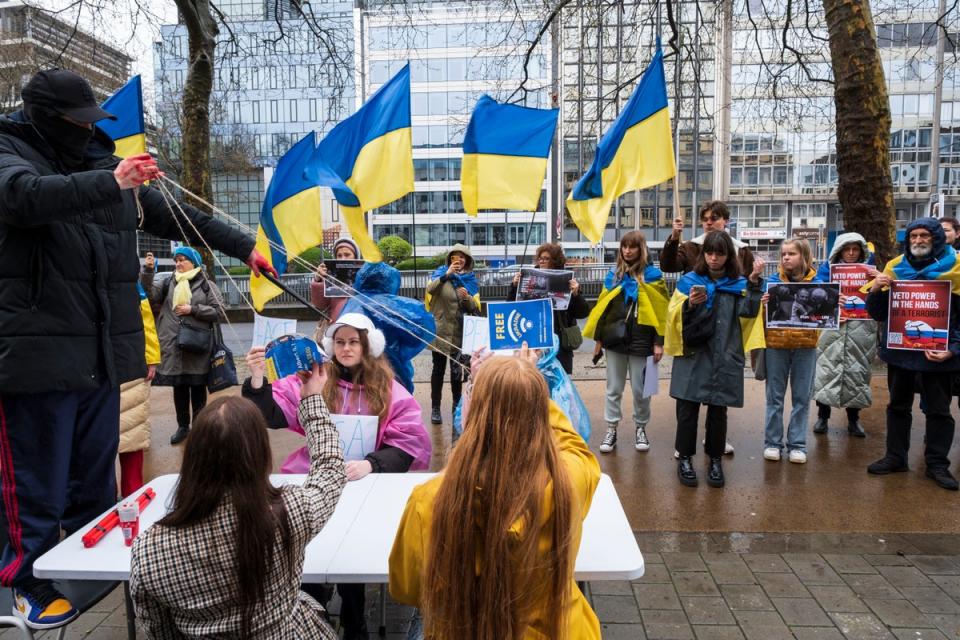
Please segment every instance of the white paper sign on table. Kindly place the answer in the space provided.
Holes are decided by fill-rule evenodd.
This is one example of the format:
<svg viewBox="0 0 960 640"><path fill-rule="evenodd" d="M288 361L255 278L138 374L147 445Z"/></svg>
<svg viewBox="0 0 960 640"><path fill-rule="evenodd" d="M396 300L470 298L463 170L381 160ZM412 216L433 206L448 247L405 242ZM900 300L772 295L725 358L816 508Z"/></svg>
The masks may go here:
<svg viewBox="0 0 960 640"><path fill-rule="evenodd" d="M252 346L265 346L271 341L281 336L285 335L296 334L297 330L297 320L262 316L255 313Z"/></svg>
<svg viewBox="0 0 960 640"><path fill-rule="evenodd" d="M344 460L362 460L375 449L379 423L378 416L331 414L331 418L338 430L340 442L342 447Z"/></svg>

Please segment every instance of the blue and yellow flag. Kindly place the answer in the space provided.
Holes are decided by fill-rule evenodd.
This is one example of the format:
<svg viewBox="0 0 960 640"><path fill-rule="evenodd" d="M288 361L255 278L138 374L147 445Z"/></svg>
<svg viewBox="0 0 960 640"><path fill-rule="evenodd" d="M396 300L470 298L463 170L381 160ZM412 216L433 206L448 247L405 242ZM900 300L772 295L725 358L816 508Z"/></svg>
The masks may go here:
<svg viewBox="0 0 960 640"><path fill-rule="evenodd" d="M584 235L594 244L601 240L614 200L624 193L657 185L676 175L676 171L670 128L666 87L662 54L658 41L656 54L644 73L632 96L616 120L599 142L593 163L585 175L577 182L567 200L567 208L572 219Z"/></svg>
<svg viewBox="0 0 960 640"><path fill-rule="evenodd" d="M688 272L681 277L669 302L667 313L667 322L664 349L666 354L678 357L684 356L683 331L683 306L689 297L693 285L703 286L707 294L706 307L710 309L718 291L744 297L749 295L747 279L743 277L733 278L725 277L718 281L714 281L709 277L692 272ZM765 347L764 325L761 313L763 305L758 305L758 314L751 317L738 317L741 331L741 340L744 353Z"/></svg>
<svg viewBox="0 0 960 640"><path fill-rule="evenodd" d="M534 109L511 104L500 104L485 94L478 100L464 137L461 185L464 208L469 215L476 216L479 209L509 209L537 211L547 166L547 161L557 122L559 109Z"/></svg>
<svg viewBox="0 0 960 640"><path fill-rule="evenodd" d="M606 276L602 290L594 307L589 314L582 332L584 337L602 341L602 336L595 336L600 321L610 304L622 297L621 303L626 307L636 305L636 323L654 327L659 335L663 336L665 332L669 297L660 269L652 265L647 265L640 279L633 277L618 277L614 268Z"/></svg>
<svg viewBox="0 0 960 640"><path fill-rule="evenodd" d="M115 155L124 158L143 153L147 151L146 142L141 78L138 74L111 96L101 105L103 109L116 116L116 120L103 120L98 122L97 126L112 138L116 146Z"/></svg>
<svg viewBox="0 0 960 640"><path fill-rule="evenodd" d="M380 253L368 232L364 219L364 212L386 205L414 190L410 104L410 74L409 63L384 85L354 114L337 125L318 145L305 169L306 177L317 184L331 188L344 214L351 235L368 261L379 261Z"/></svg>
<svg viewBox="0 0 960 640"><path fill-rule="evenodd" d="M304 168L315 150L314 133L310 132L288 151L279 161L267 189L262 207L255 249L268 259L280 275L286 272L289 259L322 243L321 204L319 187L317 183L305 177ZM263 277L250 276L250 293L255 310L260 311L267 302L281 293L280 289Z"/></svg>

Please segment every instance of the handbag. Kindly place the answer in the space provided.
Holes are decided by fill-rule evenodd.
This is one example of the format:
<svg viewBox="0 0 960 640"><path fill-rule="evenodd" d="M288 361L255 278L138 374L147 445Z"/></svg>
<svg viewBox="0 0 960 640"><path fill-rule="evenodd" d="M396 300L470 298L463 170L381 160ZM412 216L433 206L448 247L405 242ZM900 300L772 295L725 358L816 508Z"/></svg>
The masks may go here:
<svg viewBox="0 0 960 640"><path fill-rule="evenodd" d="M580 328L577 324L570 326L561 328L560 335L560 345L562 349L574 351L582 345L583 341L583 337Z"/></svg>
<svg viewBox="0 0 960 640"><path fill-rule="evenodd" d="M210 367L207 382L208 392L216 392L238 384L237 372L232 352L224 343L219 323L215 325L213 349L210 358Z"/></svg>
<svg viewBox="0 0 960 640"><path fill-rule="evenodd" d="M199 327L186 323L181 319L179 322L179 328L177 336L177 345L181 350L193 353L205 353L210 349L212 336L212 330L207 328Z"/></svg>

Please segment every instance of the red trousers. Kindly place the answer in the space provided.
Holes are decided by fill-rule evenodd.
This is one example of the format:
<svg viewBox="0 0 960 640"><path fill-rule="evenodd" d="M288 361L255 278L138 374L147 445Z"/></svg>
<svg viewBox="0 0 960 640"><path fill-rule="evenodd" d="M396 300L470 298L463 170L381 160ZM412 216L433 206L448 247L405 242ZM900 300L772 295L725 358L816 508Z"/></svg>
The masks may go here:
<svg viewBox="0 0 960 640"><path fill-rule="evenodd" d="M120 492L122 497L127 497L143 486L143 473L144 451L139 449L138 451L119 453L120 471Z"/></svg>

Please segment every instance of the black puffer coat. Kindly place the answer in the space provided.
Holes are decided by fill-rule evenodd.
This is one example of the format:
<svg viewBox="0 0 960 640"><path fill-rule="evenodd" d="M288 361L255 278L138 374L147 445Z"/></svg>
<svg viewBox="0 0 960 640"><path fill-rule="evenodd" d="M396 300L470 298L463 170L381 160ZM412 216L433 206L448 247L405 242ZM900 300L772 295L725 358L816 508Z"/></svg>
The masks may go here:
<svg viewBox="0 0 960 640"><path fill-rule="evenodd" d="M113 386L145 375L144 338L137 287L140 268L137 252L138 213L133 190L120 190L111 172L120 160L113 156L113 142L97 129L87 151L87 171L67 172L52 149L20 112L7 117L0 116L0 393L20 394L97 388L106 380ZM239 259L246 259L254 248L254 240L201 212L183 207L209 245ZM138 228L165 239L184 240L171 210L157 188L140 187L139 196L144 214ZM181 221L191 243L200 243L187 224Z"/></svg>

